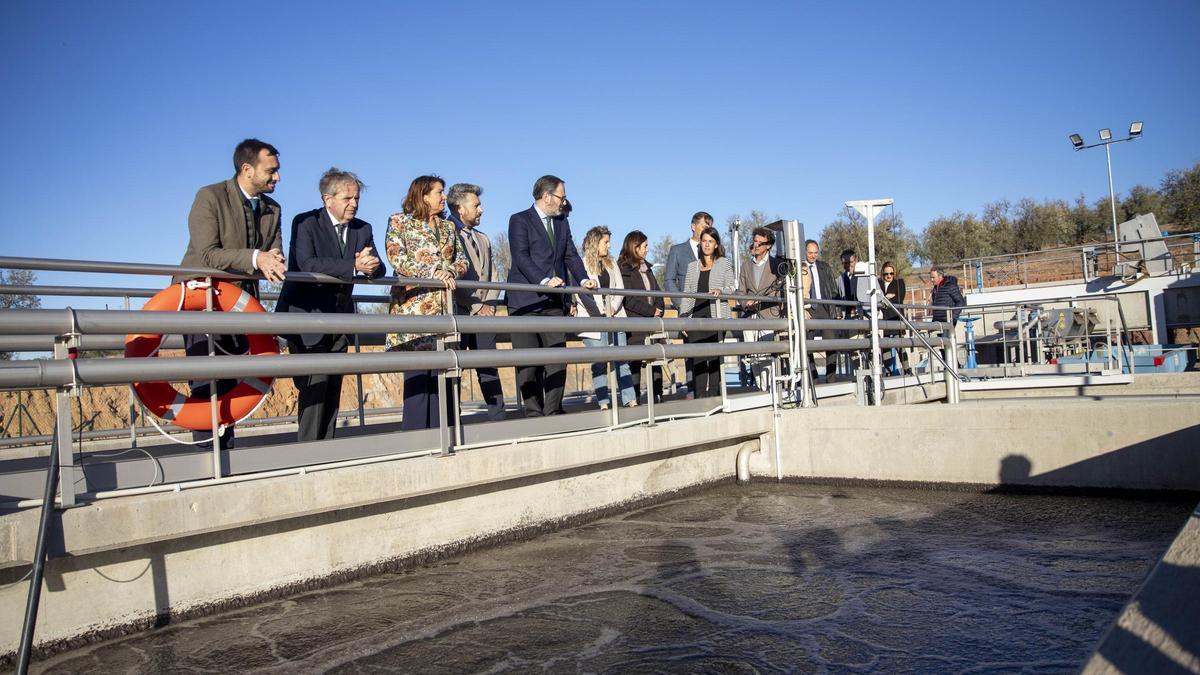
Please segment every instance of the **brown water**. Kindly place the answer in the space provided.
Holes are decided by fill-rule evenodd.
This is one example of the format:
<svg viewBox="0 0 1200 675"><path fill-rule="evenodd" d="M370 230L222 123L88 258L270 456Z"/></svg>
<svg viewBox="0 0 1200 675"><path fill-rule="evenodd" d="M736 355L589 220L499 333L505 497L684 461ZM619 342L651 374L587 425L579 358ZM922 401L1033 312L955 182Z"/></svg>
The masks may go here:
<svg viewBox="0 0 1200 675"><path fill-rule="evenodd" d="M1192 510L1191 502L757 484L750 487L726 486L528 541L103 643L34 664L42 672L323 672L336 673L601 672L1074 672Z"/></svg>

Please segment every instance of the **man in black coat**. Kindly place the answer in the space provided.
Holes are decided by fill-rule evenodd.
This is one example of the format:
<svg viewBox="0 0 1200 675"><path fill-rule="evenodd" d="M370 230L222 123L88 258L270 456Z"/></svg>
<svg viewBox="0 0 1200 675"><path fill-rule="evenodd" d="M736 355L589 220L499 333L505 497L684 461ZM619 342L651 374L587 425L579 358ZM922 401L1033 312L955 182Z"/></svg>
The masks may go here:
<svg viewBox="0 0 1200 675"><path fill-rule="evenodd" d="M386 270L377 256L370 224L356 218L362 183L355 174L331 168L321 177L319 185L324 207L298 215L293 221L287 271L320 273L350 282L357 273L370 278L382 277ZM298 419L298 441L333 439L340 399L343 375L301 375L293 378L299 394ZM285 280L276 308L276 312L327 313L354 313L353 283L308 283ZM286 336L290 353L345 353L350 340L345 334L312 333Z"/></svg>
<svg viewBox="0 0 1200 675"><path fill-rule="evenodd" d="M955 276L946 276L941 268L933 267L930 271L930 280L933 285L930 304L934 306L961 308L967 304ZM934 309L932 315L934 321L947 321L947 310L940 310ZM961 309L954 309L950 321L955 324L961 313Z"/></svg>

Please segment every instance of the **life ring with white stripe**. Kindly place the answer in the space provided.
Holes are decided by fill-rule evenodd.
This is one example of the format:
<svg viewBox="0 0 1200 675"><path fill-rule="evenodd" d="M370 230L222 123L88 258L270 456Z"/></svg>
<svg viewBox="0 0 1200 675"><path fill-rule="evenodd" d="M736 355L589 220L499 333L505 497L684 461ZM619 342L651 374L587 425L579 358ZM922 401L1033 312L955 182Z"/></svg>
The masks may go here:
<svg viewBox="0 0 1200 675"><path fill-rule="evenodd" d="M131 387L145 408L159 418L190 430L212 430L211 402L208 397L185 396L167 382L134 382ZM218 424L223 427L235 424L254 412L271 387L272 378L242 378L233 389L218 398ZM141 309L152 311L201 311L207 308L207 284L195 281L175 284L157 293ZM237 285L225 282L216 282L213 291L213 310L229 312L265 312L263 306L249 293ZM126 358L157 357L163 336L159 334L132 334L125 337L125 354ZM246 335L250 355L279 354L279 344L273 335Z"/></svg>

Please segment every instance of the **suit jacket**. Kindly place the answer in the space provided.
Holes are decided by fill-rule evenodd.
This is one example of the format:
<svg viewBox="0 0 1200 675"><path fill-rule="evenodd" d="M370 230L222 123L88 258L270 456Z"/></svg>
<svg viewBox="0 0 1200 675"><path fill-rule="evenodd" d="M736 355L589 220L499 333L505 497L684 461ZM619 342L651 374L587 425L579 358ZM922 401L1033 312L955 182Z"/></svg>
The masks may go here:
<svg viewBox="0 0 1200 675"><path fill-rule="evenodd" d="M577 284L588 278L581 258L572 239L568 219L560 216L553 219L554 241L552 246L544 224L534 207L512 215L509 222L509 239L511 263L508 279L508 283L531 284L541 284L544 279L558 277L570 284L572 279ZM570 299L569 295L510 290L507 294L507 305L510 311L536 311L553 307L561 308L565 311ZM593 302L589 297L583 302Z"/></svg>
<svg viewBox="0 0 1200 675"><path fill-rule="evenodd" d="M839 300L858 301L858 279L846 272L841 272L837 278L837 296ZM856 307L843 306L839 308L843 316L847 318L857 317L859 313L860 309Z"/></svg>
<svg viewBox="0 0 1200 675"><path fill-rule="evenodd" d="M199 189L188 217L189 242L180 265L209 267L227 271L248 274L254 273L253 249L247 247L247 220L244 204L245 198L234 178ZM280 228L281 206L267 195L262 194L260 205L258 250L282 249L282 240ZM258 282L242 282L242 286L257 296ZM175 276L171 283L197 278L189 276Z"/></svg>
<svg viewBox="0 0 1200 675"><path fill-rule="evenodd" d="M818 259L815 264L817 269L818 281L818 288L820 292L820 299L828 299L833 300L840 299L837 279L831 267L826 262ZM813 318L822 319L833 318L835 311L841 312L834 305L812 304L810 310Z"/></svg>
<svg viewBox="0 0 1200 675"><path fill-rule="evenodd" d="M335 228L327 210L323 207L296 216L293 220L288 258L288 271L318 273L338 278L344 281L351 281L355 275L354 258L356 253L369 246L376 258L382 255L375 246L371 224L355 218L347 222L345 251L340 250ZM352 297L353 284L336 284L304 283L285 280L275 309L279 312L328 313L354 313L355 309ZM382 261L369 278L382 277L386 271Z"/></svg>
<svg viewBox="0 0 1200 675"><path fill-rule="evenodd" d="M450 218L456 225L461 247L465 251L468 263L468 270L459 279L473 281L496 282L502 281L493 263L491 245L488 236L477 228L465 228L455 215L451 213ZM454 292L456 308L459 314L477 315L484 305L496 307L501 291L497 290L482 290L457 287Z"/></svg>
<svg viewBox="0 0 1200 675"><path fill-rule="evenodd" d="M737 293L741 294L777 296L782 296L783 277L779 272L779 260L773 256L769 256L761 277L757 285L754 281L754 272L755 264L752 258L748 258L742 265L739 273ZM764 303L759 305L757 310L751 314L766 319L776 319L782 317L782 302L776 303Z"/></svg>
<svg viewBox="0 0 1200 675"><path fill-rule="evenodd" d="M656 309L665 312L665 302L663 297L625 296L624 306L627 316L634 317L647 317L654 318ZM649 287L643 279L639 267L633 266L619 265L623 284L625 288L657 291L661 290L652 269L648 269L647 276ZM643 345L650 333L646 332L634 332L629 334L628 341L629 345Z"/></svg>
<svg viewBox="0 0 1200 675"><path fill-rule="evenodd" d="M719 258L714 262L709 275L709 290L720 289L723 295L734 292L736 288L736 280L733 271L732 263L728 257ZM698 285L700 270L700 264L698 260L690 263L687 269L683 290L685 292L698 292ZM731 318L731 313L728 302L722 297L714 297L711 302L714 309L711 315L714 318ZM682 317L691 316L696 302L696 298L683 297L678 314Z"/></svg>
<svg viewBox="0 0 1200 675"><path fill-rule="evenodd" d="M671 247L669 251L666 269L663 283L665 291L675 293L683 291L688 265L697 259L695 250L689 238L689 240ZM682 303L682 297L671 297L672 303L675 308L680 308Z"/></svg>

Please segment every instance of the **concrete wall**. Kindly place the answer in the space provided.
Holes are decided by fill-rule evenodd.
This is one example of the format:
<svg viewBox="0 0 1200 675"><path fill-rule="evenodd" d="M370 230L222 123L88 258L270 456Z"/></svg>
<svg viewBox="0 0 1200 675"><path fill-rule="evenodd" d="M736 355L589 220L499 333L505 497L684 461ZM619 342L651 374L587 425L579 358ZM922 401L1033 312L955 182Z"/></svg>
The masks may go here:
<svg viewBox="0 0 1200 675"><path fill-rule="evenodd" d="M754 450L750 468L761 478L776 476L772 411L759 409L622 430L465 451L451 457L423 457L143 496L107 499L64 512L45 584L37 635L40 644L152 625L160 615L187 616L360 574L562 524L635 501L733 477L738 449ZM1140 399L1136 402L1063 399L893 406L880 408L834 407L783 410L778 418L783 474L787 477L985 484L1005 483L1160 489L1200 489L1200 408L1191 399ZM37 513L31 510L0 517L0 583L16 581L25 570L17 562L31 559ZM0 653L15 649L28 584L16 583L0 589Z"/></svg>
<svg viewBox="0 0 1200 675"><path fill-rule="evenodd" d="M1089 675L1116 673L1200 673L1200 585L1200 509L1190 518L1142 586L1123 610L1081 672Z"/></svg>
<svg viewBox="0 0 1200 675"><path fill-rule="evenodd" d="M978 401L957 406L936 405L896 406L867 410L860 408L822 408L784 416L780 435L788 440L781 467L785 476L940 483L1009 484L1106 488L1200 490L1200 402L1190 399L1093 400L1089 399ZM771 457L754 457L750 469L761 474L774 473Z"/></svg>

